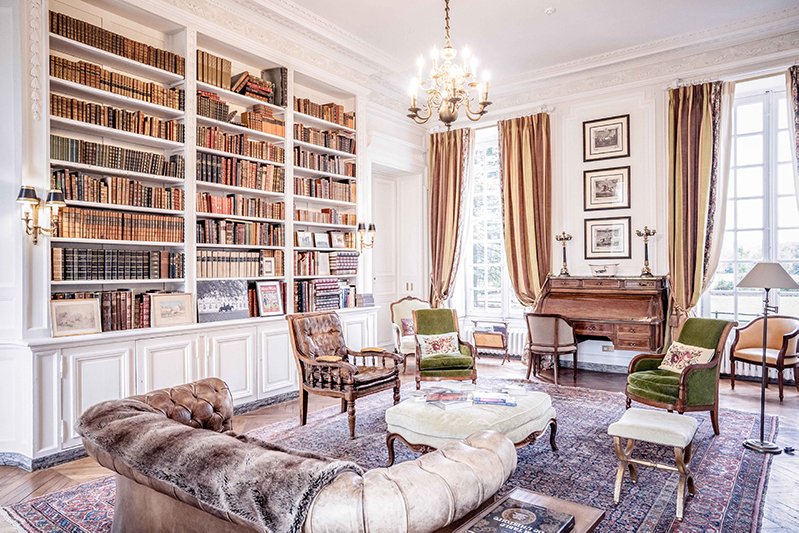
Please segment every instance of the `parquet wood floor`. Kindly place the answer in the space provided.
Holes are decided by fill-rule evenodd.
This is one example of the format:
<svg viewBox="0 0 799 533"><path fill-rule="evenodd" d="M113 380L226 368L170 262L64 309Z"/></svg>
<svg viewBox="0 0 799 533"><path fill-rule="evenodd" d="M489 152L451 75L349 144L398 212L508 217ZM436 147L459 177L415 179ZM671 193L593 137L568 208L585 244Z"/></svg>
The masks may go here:
<svg viewBox="0 0 799 533"><path fill-rule="evenodd" d="M0 506L5 506L103 476L111 473L88 457L47 469L29 473L17 468L0 466ZM773 460L766 500L762 533L799 531L799 456L782 453ZM766 408L768 414L780 416L780 430L777 440L779 445L799 447L799 424L796 415L799 410L799 392L793 387L787 387L784 402L779 402L774 389L768 391ZM297 400L263 408L234 417L234 429L238 432L245 432L258 427L289 419L296 419L298 415ZM723 379L720 387L721 407L759 413L759 388L757 383L737 381L735 391L730 390L728 381ZM576 386L611 391L623 391L626 379L626 375L578 371ZM483 357L478 362L480 376L519 378L524 376L524 367L518 360L500 366L498 359ZM317 410L338 404L338 400L311 395L309 403L309 410ZM574 383L571 369L561 371L561 384L568 385ZM402 376L404 382L413 382L413 363L409 361L408 372ZM0 533L10 531L0 523Z"/></svg>

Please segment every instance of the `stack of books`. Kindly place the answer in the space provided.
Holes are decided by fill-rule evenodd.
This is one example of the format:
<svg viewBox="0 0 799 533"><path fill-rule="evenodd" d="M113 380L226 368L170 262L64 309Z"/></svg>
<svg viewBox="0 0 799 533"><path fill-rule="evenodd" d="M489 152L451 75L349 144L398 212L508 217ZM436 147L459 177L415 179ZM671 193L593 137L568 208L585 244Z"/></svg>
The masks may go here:
<svg viewBox="0 0 799 533"><path fill-rule="evenodd" d="M329 253L329 269L331 275L337 275L341 276L346 275L353 275L357 274L359 252L355 251L346 251L342 252L333 252Z"/></svg>

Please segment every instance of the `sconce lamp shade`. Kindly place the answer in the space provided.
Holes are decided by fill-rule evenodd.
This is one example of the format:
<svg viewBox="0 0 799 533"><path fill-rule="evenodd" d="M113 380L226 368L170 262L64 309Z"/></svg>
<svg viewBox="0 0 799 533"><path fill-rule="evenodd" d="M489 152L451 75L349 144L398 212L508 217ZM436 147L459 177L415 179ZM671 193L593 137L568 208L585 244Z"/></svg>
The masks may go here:
<svg viewBox="0 0 799 533"><path fill-rule="evenodd" d="M784 289L799 289L799 285L779 263L771 262L761 262L756 264L752 270L738 283L737 287L742 288Z"/></svg>
<svg viewBox="0 0 799 533"><path fill-rule="evenodd" d="M21 186L16 202L22 204L39 204L39 199L35 190L32 186L23 185Z"/></svg>
<svg viewBox="0 0 799 533"><path fill-rule="evenodd" d="M65 207L66 203L64 199L64 195L62 191L57 189L49 189L46 199L46 205L50 207Z"/></svg>
<svg viewBox="0 0 799 533"><path fill-rule="evenodd" d="M375 225L374 223L370 223L368 229L369 233L374 234L376 230Z"/></svg>
<svg viewBox="0 0 799 533"><path fill-rule="evenodd" d="M366 231L366 224L362 222L357 224L357 231L362 234L363 233Z"/></svg>

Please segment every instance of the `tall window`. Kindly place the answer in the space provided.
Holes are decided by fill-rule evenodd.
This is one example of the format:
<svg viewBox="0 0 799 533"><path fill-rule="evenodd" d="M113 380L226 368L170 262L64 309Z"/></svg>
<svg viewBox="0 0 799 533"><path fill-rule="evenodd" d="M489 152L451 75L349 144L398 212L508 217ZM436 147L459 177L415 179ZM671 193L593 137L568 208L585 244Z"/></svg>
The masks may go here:
<svg viewBox="0 0 799 533"><path fill-rule="evenodd" d="M710 289L703 298L702 307L706 316L737 320L743 324L762 313L762 290L736 288L737 283L759 261L778 261L799 281L799 218L791 158L791 141L788 129L788 116L783 77L779 76L740 84L736 88L733 128L730 181L728 191L726 226L720 263ZM777 302L783 314L799 315L799 292L782 290Z"/></svg>
<svg viewBox="0 0 799 533"><path fill-rule="evenodd" d="M508 279L504 246L498 148L498 133L496 127L476 130L472 169L468 184L467 223L464 242L465 246L462 267L466 290L467 314L479 317L506 318L512 316L521 317L523 310L513 292Z"/></svg>

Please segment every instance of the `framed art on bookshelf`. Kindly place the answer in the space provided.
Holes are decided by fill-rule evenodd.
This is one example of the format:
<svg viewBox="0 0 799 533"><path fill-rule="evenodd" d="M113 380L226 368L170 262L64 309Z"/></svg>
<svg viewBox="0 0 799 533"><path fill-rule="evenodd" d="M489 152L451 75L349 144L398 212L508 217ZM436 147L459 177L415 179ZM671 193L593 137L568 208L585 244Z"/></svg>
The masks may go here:
<svg viewBox="0 0 799 533"><path fill-rule="evenodd" d="M331 248L346 248L345 236L344 232L333 231L330 232Z"/></svg>
<svg viewBox="0 0 799 533"><path fill-rule="evenodd" d="M309 248L313 247L313 236L311 232L305 231L297 231L296 234L297 246L303 248Z"/></svg>
<svg viewBox="0 0 799 533"><path fill-rule="evenodd" d="M192 306L192 294L188 293L160 293L158 294L152 294L150 298L151 306L151 321L152 327L161 327L191 324L195 322L195 316Z"/></svg>
<svg viewBox="0 0 799 533"><path fill-rule="evenodd" d="M199 323L249 318L249 306L247 284L244 280L197 280L197 297L198 321Z"/></svg>
<svg viewBox="0 0 799 533"><path fill-rule="evenodd" d="M584 210L586 211L630 208L630 166L611 168L584 171Z"/></svg>
<svg viewBox="0 0 799 533"><path fill-rule="evenodd" d="M584 220L585 226L585 259L629 259L631 255L631 216L623 217L588 219Z"/></svg>
<svg viewBox="0 0 799 533"><path fill-rule="evenodd" d="M259 316L270 316L281 315L284 313L283 304L283 300L281 292L281 283L277 281L256 282Z"/></svg>
<svg viewBox="0 0 799 533"><path fill-rule="evenodd" d="M260 275L265 277L274 276L276 275L275 262L275 257L261 257L261 271Z"/></svg>
<svg viewBox="0 0 799 533"><path fill-rule="evenodd" d="M330 248L330 243L328 234L325 232L317 232L313 234L314 246L317 248L326 248L324 249Z"/></svg>
<svg viewBox="0 0 799 533"><path fill-rule="evenodd" d="M80 299L50 300L50 308L52 332L53 337L59 337L99 333L102 332L99 300L95 297L94 298Z"/></svg>
<svg viewBox="0 0 799 533"><path fill-rule="evenodd" d="M583 122L583 161L585 162L617 158L630 156L629 136L630 124L630 114Z"/></svg>

